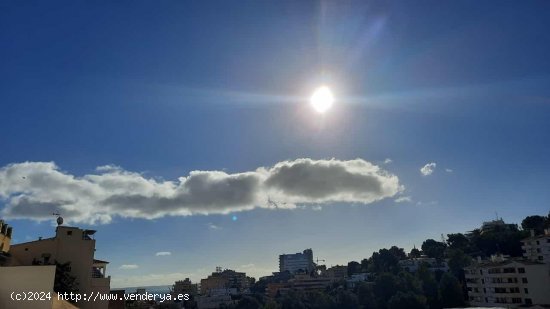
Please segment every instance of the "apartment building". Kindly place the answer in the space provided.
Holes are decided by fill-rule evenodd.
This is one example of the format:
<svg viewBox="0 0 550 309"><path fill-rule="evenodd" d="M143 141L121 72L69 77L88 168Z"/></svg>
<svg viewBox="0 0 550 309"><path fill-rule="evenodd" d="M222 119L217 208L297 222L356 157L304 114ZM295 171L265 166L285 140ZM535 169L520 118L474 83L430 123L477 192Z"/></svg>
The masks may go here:
<svg viewBox="0 0 550 309"><path fill-rule="evenodd" d="M398 263L402 269L412 273L416 272L424 264L429 270L433 272L437 271L448 272L449 268L447 262L433 258L425 257L421 257L417 258L412 258L404 260L400 260Z"/></svg>
<svg viewBox="0 0 550 309"><path fill-rule="evenodd" d="M106 276L106 267L109 262L100 260L94 258L95 246L95 241L93 237L95 230L80 229L76 227L57 226L55 237L40 239L34 241L12 245L10 246L11 262L11 266L28 266L55 265L55 262L63 263L70 262L70 275L75 277L78 284L79 293L90 295L90 293L102 293L109 294L110 290L110 276ZM90 308L97 309L108 308L108 301L98 301L93 302L84 302L78 303L79 307L86 309Z"/></svg>
<svg viewBox="0 0 550 309"><path fill-rule="evenodd" d="M550 268L548 264L541 263L537 261L525 260L506 260L501 257L494 257L489 261L480 261L465 269L466 282L468 291L469 301L472 306L505 307L514 308L522 305L526 306L533 305L550 305Z"/></svg>
<svg viewBox="0 0 550 309"><path fill-rule="evenodd" d="M301 272L309 273L315 269L313 261L313 253L311 249L305 249L302 253L288 254L283 254L279 256L279 271L283 272L287 271L293 274Z"/></svg>
<svg viewBox="0 0 550 309"><path fill-rule="evenodd" d="M521 241L522 244L523 254L527 259L534 261L538 261L544 263L550 263L550 229L545 230L543 235L535 236L532 230L531 232L531 236Z"/></svg>
<svg viewBox="0 0 550 309"><path fill-rule="evenodd" d="M335 281L339 280L343 280L347 278L348 276L348 266L343 266L337 265L326 269L325 274L325 276Z"/></svg>
<svg viewBox="0 0 550 309"><path fill-rule="evenodd" d="M233 270L227 269L222 271L221 268L217 268L216 272L214 272L209 276L205 279L201 280L200 290L202 295L210 294L210 290L220 290L234 288L240 293L246 292L250 286L250 278L246 276L246 273L242 272L237 272Z"/></svg>

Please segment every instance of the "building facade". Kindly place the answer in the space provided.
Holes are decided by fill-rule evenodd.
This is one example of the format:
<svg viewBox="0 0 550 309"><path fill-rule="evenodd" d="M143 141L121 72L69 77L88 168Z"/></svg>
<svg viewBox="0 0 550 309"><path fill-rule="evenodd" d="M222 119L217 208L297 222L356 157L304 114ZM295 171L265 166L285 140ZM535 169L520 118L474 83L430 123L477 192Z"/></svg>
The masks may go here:
<svg viewBox="0 0 550 309"><path fill-rule="evenodd" d="M106 266L108 262L96 259L94 259L95 245L95 241L93 238L94 230L85 230L74 227L58 226L56 229L56 236L51 238L41 239L34 241L12 245L10 249L11 259L12 266L22 266L55 265L55 262L64 263L70 262L70 275L76 278L78 286L78 292L82 294L99 293L109 294L110 290L110 277L106 275ZM92 302L83 302L76 304L82 308L89 308L100 309L108 307L108 301L98 301Z"/></svg>
<svg viewBox="0 0 550 309"><path fill-rule="evenodd" d="M227 269L222 271L219 269L213 273L205 279L201 280L200 290L202 295L206 295L210 293L211 290L220 290L234 288L237 292L242 293L248 291L250 284L250 278L248 278L244 272L237 272L233 270Z"/></svg>
<svg viewBox="0 0 550 309"><path fill-rule="evenodd" d="M347 278L348 276L348 268L349 267L345 266L336 265L329 268L324 272L326 277L330 278L334 281L343 280Z"/></svg>
<svg viewBox="0 0 550 309"><path fill-rule="evenodd" d="M413 273L417 271L424 264L431 272L440 271L446 272L450 270L449 269L447 262L433 258L425 257L421 257L417 258L412 258L398 261L398 265L404 270Z"/></svg>
<svg viewBox="0 0 550 309"><path fill-rule="evenodd" d="M522 240L521 243L522 243L523 255L528 259L534 261L538 261L544 263L550 263L550 230L547 229L543 235L535 236L532 232L531 237Z"/></svg>
<svg viewBox="0 0 550 309"><path fill-rule="evenodd" d="M313 256L312 249L305 249L302 253L288 254L283 254L279 256L279 271L283 272L287 271L293 274L301 272L307 273L311 272L315 269L313 261Z"/></svg>
<svg viewBox="0 0 550 309"><path fill-rule="evenodd" d="M485 306L492 307L496 306L509 307L517 307L523 305L550 305L550 269L548 264L527 260L504 260L501 258L494 258L489 261L479 261L469 267L465 268L465 274L470 304L474 306Z"/></svg>

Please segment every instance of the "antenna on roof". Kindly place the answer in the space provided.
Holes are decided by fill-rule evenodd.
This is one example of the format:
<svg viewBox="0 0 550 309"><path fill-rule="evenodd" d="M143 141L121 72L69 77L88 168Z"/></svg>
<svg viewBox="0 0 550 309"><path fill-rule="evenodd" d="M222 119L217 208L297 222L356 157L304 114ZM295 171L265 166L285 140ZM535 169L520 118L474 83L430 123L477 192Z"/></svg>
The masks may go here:
<svg viewBox="0 0 550 309"><path fill-rule="evenodd" d="M57 217L56 221L58 226L62 225L63 223L63 219L59 213L52 213L53 216L57 216Z"/></svg>

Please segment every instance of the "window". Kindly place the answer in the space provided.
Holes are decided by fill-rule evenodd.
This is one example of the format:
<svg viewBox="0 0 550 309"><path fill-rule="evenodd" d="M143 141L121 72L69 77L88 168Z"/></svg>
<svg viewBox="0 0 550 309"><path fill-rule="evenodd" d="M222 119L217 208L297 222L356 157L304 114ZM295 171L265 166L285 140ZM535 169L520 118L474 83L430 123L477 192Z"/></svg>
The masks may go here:
<svg viewBox="0 0 550 309"><path fill-rule="evenodd" d="M525 304L528 305L532 305L532 300L529 298L525 298Z"/></svg>
<svg viewBox="0 0 550 309"><path fill-rule="evenodd" d="M537 253L540 253L542 251L540 250L542 249L538 248L536 249Z"/></svg>
<svg viewBox="0 0 550 309"><path fill-rule="evenodd" d="M72 231L67 231L67 235L70 236L72 235Z"/></svg>
<svg viewBox="0 0 550 309"><path fill-rule="evenodd" d="M521 303L521 298L512 298L512 303Z"/></svg>
<svg viewBox="0 0 550 309"><path fill-rule="evenodd" d="M515 268L511 267L513 268L505 268L503 269L503 273L514 273L516 272Z"/></svg>
<svg viewBox="0 0 550 309"><path fill-rule="evenodd" d="M539 245L540 245L540 243L537 239L536 244Z"/></svg>
<svg viewBox="0 0 550 309"><path fill-rule="evenodd" d="M501 273L501 269L499 268L491 268L493 269L489 269L488 272L490 274L492 274Z"/></svg>
<svg viewBox="0 0 550 309"><path fill-rule="evenodd" d="M528 292L528 288L524 288L525 295L526 294L530 294Z"/></svg>
<svg viewBox="0 0 550 309"><path fill-rule="evenodd" d="M518 273L525 273L525 268L518 268Z"/></svg>
<svg viewBox="0 0 550 309"><path fill-rule="evenodd" d="M538 260L542 260L541 261L543 260L543 256L538 256Z"/></svg>
<svg viewBox="0 0 550 309"><path fill-rule="evenodd" d="M527 278L522 278L522 283L528 283L528 282Z"/></svg>

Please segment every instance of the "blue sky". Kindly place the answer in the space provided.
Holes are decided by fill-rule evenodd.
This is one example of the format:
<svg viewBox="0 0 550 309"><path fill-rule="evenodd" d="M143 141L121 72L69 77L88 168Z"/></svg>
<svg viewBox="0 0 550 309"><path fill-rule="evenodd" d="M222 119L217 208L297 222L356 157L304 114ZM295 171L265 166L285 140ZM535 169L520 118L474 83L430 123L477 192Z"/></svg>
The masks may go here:
<svg viewBox="0 0 550 309"><path fill-rule="evenodd" d="M81 198L66 182L46 180L39 189L32 184L13 184L5 175L10 166L30 174L38 167L59 173L66 181L111 173L171 186L194 171L216 171L231 175L271 168L281 163L295 164L300 157L326 163L332 158L344 165L356 159L379 167L385 173L398 177L400 188L394 188L374 202L355 193L348 199L340 197L330 201L287 199L294 209L274 209L254 206L245 211L159 214L154 220L98 208L97 212L110 217L110 221L87 221L78 211L57 204L72 225L98 228L96 257L111 261L112 286L167 284L185 277L200 279L219 266L241 270L258 277L277 270L277 255L313 248L315 256L333 265L367 257L380 248L396 245L409 249L428 238L440 239L440 234L470 230L498 215L517 224L527 215L548 213L550 201L550 70L549 3L542 1L512 2L447 1L357 2L288 1L168 2L125 1L109 2L8 2L0 3L0 168L0 209L13 227L17 243L54 234L48 210L55 198L50 192L65 192L81 206L93 210L101 200ZM322 115L314 111L307 101L313 90L323 83L332 88L336 100L332 109ZM431 162L437 163L432 174L424 176L419 169ZM31 198L15 212L10 210L25 193ZM97 166L119 166L110 170L96 171ZM42 162L55 162L56 167L46 166ZM30 168L16 164L30 162ZM395 202L404 197L410 201Z"/></svg>

